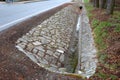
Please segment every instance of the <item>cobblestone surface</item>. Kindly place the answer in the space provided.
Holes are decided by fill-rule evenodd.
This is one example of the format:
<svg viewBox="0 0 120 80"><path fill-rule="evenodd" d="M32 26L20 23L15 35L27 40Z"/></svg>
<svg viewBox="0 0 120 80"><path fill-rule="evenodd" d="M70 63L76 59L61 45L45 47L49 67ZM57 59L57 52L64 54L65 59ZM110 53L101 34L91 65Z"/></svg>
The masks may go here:
<svg viewBox="0 0 120 80"><path fill-rule="evenodd" d="M71 6L68 6L55 14L36 27L34 28L17 40L16 45L16 46L19 50L23 52L31 59L36 63L41 66L49 70L54 72L58 71L60 72L62 67L64 66L64 62L63 64L64 59L64 55L69 46L70 41L72 36L71 35L73 31L74 25L76 24L75 20L77 15L71 11L74 11Z"/></svg>

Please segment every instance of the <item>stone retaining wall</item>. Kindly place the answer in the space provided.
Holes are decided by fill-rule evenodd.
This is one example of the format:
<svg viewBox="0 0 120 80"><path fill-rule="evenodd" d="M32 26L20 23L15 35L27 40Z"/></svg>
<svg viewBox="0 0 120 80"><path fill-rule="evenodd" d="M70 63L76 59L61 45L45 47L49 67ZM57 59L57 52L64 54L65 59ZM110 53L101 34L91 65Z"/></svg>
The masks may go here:
<svg viewBox="0 0 120 80"><path fill-rule="evenodd" d="M73 32L74 27L75 28L77 16L73 11L75 10L71 7L73 6L69 6L67 7L66 7L52 16L48 19L43 22L43 23L39 25L34 28L17 40L16 45L17 48L24 53L32 60L40 66L45 68L51 71L56 72L62 72L64 69L64 57L70 45L69 44L71 40Z"/></svg>

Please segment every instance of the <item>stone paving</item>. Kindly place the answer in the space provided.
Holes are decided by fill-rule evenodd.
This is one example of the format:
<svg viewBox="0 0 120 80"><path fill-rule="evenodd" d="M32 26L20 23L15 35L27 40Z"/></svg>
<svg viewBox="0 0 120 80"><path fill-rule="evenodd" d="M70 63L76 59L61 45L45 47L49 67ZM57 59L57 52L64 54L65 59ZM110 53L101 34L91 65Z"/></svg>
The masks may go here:
<svg viewBox="0 0 120 80"><path fill-rule="evenodd" d="M34 28L17 40L16 45L17 48L21 51L25 53L29 58L42 67L43 67L51 71L56 72L62 72L64 70L65 72L64 65L64 56L69 46L70 41L71 41L73 29L75 27L77 15L74 12L73 14L74 8L73 10L72 6L67 6L69 7L66 7L52 16L48 19L46 20L42 23Z"/></svg>
<svg viewBox="0 0 120 80"><path fill-rule="evenodd" d="M52 16L48 19L34 28L17 40L16 45L16 46L19 50L23 52L32 60L40 66L44 68L53 72L64 72L67 70L65 65L68 63L71 63L65 58L67 58L66 55L67 55L69 59L69 55L67 53L68 49L71 47L71 43L74 43L73 36L75 28L78 34L79 35L76 35L78 39L78 42L75 42L79 45L76 45L78 50L77 52L78 56L78 62L76 67L76 71L77 75L81 75L88 78L94 74L97 66L96 52L97 52L95 48L94 41L92 36L92 32L90 27L89 20L86 13L85 8L83 8L82 14L80 14L78 19L77 26L76 25L77 14L74 13L75 10L73 6L69 6L67 7L66 7Z"/></svg>

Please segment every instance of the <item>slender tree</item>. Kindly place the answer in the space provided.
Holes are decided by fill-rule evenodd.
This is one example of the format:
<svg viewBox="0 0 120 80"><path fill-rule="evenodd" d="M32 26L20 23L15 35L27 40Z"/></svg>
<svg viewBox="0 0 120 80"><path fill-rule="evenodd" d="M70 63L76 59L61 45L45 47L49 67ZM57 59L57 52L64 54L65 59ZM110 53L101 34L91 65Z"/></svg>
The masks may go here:
<svg viewBox="0 0 120 80"><path fill-rule="evenodd" d="M102 8L100 9L104 8L106 1L107 0L99 0L99 8Z"/></svg>
<svg viewBox="0 0 120 80"><path fill-rule="evenodd" d="M99 8L99 0L94 0L95 4L95 7Z"/></svg>
<svg viewBox="0 0 120 80"><path fill-rule="evenodd" d="M106 9L107 14L113 14L113 12L115 4L115 0L107 0L107 11Z"/></svg>
<svg viewBox="0 0 120 80"><path fill-rule="evenodd" d="M89 0L89 2L93 3L93 0Z"/></svg>

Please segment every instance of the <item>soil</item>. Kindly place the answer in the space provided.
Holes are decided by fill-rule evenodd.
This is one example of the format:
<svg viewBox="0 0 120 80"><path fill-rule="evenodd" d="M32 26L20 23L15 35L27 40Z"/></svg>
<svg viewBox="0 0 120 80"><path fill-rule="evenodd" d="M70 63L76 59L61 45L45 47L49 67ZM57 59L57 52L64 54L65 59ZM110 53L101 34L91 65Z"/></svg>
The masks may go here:
<svg viewBox="0 0 120 80"><path fill-rule="evenodd" d="M16 44L15 43L19 37L20 39L20 37L25 34L31 29L41 23L46 19L48 18L58 11L66 6L67 6L67 4L63 4L63 5L57 7L46 12L40 14L29 19L25 21L15 25L10 28L5 30L1 32L0 33L0 80L81 80L78 78L67 76L62 75L55 73L50 72L39 66L29 59L25 54L21 52L17 49L15 47Z"/></svg>

